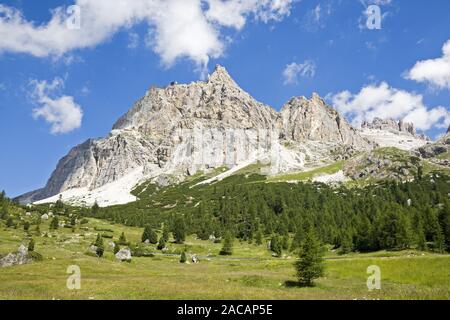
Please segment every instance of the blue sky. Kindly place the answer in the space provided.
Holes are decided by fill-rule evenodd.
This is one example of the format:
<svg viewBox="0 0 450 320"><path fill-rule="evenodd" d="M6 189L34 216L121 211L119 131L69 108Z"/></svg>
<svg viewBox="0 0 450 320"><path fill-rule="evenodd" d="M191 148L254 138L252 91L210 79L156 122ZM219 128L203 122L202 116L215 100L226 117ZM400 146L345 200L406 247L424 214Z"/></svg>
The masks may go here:
<svg viewBox="0 0 450 320"><path fill-rule="evenodd" d="M421 1L397 0L272 1L232 0L227 7L219 0L172 0L172 7L156 2L155 7L147 8L144 0L137 0L144 5L127 12L122 8L106 10L100 6L112 5L113 1L64 1L50 0L32 1L10 0L0 2L0 132L3 144L0 159L0 189L5 189L8 195L13 196L44 186L59 159L73 147L89 138L106 136L113 124L152 85L166 86L170 81L187 82L198 80L207 70L212 71L216 63L224 65L236 81L255 98L278 109L293 96L311 96L312 92L317 92L329 100L354 123L366 117L380 116L413 119L431 138L443 133L450 122L450 44L447 57L442 49L450 38L450 2L446 0ZM81 25L76 34L64 34L65 9L75 3L81 6ZM366 8L375 2L382 11L381 29L368 30ZM50 104L54 113L66 106L64 115L47 113ZM144 6L149 13L142 13Z"/></svg>

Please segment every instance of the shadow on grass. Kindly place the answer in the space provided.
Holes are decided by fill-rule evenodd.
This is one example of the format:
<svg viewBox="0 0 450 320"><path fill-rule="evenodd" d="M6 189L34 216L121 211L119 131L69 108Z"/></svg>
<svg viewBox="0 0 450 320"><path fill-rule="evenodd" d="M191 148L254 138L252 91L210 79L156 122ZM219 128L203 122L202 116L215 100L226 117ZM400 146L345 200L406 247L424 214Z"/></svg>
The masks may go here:
<svg viewBox="0 0 450 320"><path fill-rule="evenodd" d="M284 282L284 286L288 288L310 288L315 287L315 285L314 283L308 284L301 283L297 281L293 281L289 280Z"/></svg>

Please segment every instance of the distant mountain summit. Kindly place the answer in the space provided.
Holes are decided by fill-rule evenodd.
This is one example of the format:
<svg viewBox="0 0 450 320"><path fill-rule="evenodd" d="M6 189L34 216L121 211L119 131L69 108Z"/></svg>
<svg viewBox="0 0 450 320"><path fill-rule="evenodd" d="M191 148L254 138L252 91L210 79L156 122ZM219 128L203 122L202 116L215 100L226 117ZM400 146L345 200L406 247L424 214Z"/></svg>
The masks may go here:
<svg viewBox="0 0 450 320"><path fill-rule="evenodd" d="M130 202L137 199L129 193L138 183L150 180L161 185L167 185L181 181L188 176L221 168L227 168L232 172L258 162L265 168L267 175L304 170L346 159L359 152L371 150L378 145L370 137L355 129L335 110L329 106L317 94L313 94L311 100L301 96L293 98L279 111L257 101L240 87L222 66L218 66L207 80L185 84L172 83L164 88L153 87L125 114L115 123L109 135L105 138L87 141L75 147L60 161L44 188L24 195L18 198L21 203L48 202L56 201L60 195L64 200L78 204L92 205L95 201L104 206ZM415 138L413 127L407 124L382 123L370 125L385 131L391 126Z"/></svg>
<svg viewBox="0 0 450 320"><path fill-rule="evenodd" d="M429 138L424 135L417 134L413 123L409 123L402 120L398 121L393 119L386 119L374 118L372 122L364 121L361 126L361 135L366 138L377 143L381 147L395 147L399 149L408 151L419 148L425 145L430 141Z"/></svg>

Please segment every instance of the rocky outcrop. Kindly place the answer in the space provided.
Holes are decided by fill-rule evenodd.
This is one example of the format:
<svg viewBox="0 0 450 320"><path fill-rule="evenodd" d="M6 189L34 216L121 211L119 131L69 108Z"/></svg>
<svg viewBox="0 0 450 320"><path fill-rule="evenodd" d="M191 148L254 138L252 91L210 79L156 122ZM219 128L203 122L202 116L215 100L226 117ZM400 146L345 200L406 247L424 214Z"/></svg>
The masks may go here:
<svg viewBox="0 0 450 320"><path fill-rule="evenodd" d="M385 119L376 118L371 122L366 121L362 123L361 128L360 135L369 140L376 142L381 147L394 147L400 149L400 150L411 151L427 144L430 140L426 136L417 134L413 124L402 120L398 121L391 119Z"/></svg>
<svg viewBox="0 0 450 320"><path fill-rule="evenodd" d="M428 158L432 158L440 156L450 151L450 127L446 135L441 138L435 142L427 145L418 149L418 151L422 157L428 159Z"/></svg>
<svg viewBox="0 0 450 320"><path fill-rule="evenodd" d="M133 259L132 258L131 250L127 248L124 248L120 250L115 254L116 259L117 259L123 262L129 262Z"/></svg>
<svg viewBox="0 0 450 320"><path fill-rule="evenodd" d="M32 260L28 255L28 249L23 245L21 245L18 250L18 251L14 253L10 253L4 257L0 259L0 267L11 267L13 266L26 264L32 261Z"/></svg>
<svg viewBox="0 0 450 320"><path fill-rule="evenodd" d="M393 148L383 148L364 153L352 159L345 164L344 169L345 176L357 181L366 181L371 182L383 180L388 180L405 181L414 179L417 176L418 170L421 165L420 158L413 156L408 152Z"/></svg>
<svg viewBox="0 0 450 320"><path fill-rule="evenodd" d="M126 180L127 185L134 185L144 179L168 180L159 177L175 176L177 181L196 172L225 166L231 168L248 163L261 161L269 164L271 173L299 170L309 163L320 161L325 162L351 156L355 151L371 149L373 145L357 133L340 114L331 108L315 93L311 99L294 98L278 112L272 108L257 101L238 86L223 67L217 66L215 71L207 81L188 84L172 84L165 88L152 87L132 108L115 123L109 136L103 139L89 140L73 149L60 162L44 188L20 197L19 202L28 203L71 191L71 197L82 197L94 190L102 189L104 198L109 198L106 186L115 183L114 192L124 192L120 181ZM94 196L88 196L89 202L95 202Z"/></svg>

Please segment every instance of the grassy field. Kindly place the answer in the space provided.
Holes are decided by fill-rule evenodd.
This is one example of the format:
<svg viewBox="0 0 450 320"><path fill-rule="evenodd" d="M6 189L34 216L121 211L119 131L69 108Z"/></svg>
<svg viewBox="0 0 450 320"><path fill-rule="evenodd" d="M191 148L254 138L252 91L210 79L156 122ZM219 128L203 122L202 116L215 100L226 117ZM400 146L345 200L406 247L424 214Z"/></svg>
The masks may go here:
<svg viewBox="0 0 450 320"><path fill-rule="evenodd" d="M303 181L310 180L317 176L322 175L327 175L336 173L343 169L344 161L339 161L332 164L322 167L318 168L308 171L293 173L286 174L274 176L268 178L268 181L273 182L298 181Z"/></svg>
<svg viewBox="0 0 450 320"><path fill-rule="evenodd" d="M44 256L44 261L21 266L0 269L0 299L450 299L450 256L411 251L393 252L380 252L369 254L353 254L341 256L329 250L326 257L326 276L318 280L315 288L302 288L295 286L294 256L286 255L282 258L273 258L264 245L258 246L252 244L235 242L233 256L224 258L217 255L222 245L189 237L185 245L169 244L169 250L166 255L158 254L153 257L133 258L132 263L122 263L115 260L109 243L112 239L104 239L107 250L104 258L99 259L85 254L98 233L95 229L109 229L113 232L102 232L113 236L115 241L123 231L130 242L139 242L142 229L113 224L100 220L90 219L88 224L78 226L75 231L63 228L49 232L51 237L34 236L37 251ZM0 255L15 251L26 236L23 230L2 227L0 229ZM382 290L369 292L366 285L368 275L365 270L371 265L380 266L382 274ZM66 271L69 265L78 265L81 270L81 290L67 290L66 282L69 275ZM180 264L177 254L186 247L190 254L197 254L200 258L200 264ZM41 224L41 232L48 232L48 222ZM151 245L149 251L158 251Z"/></svg>

